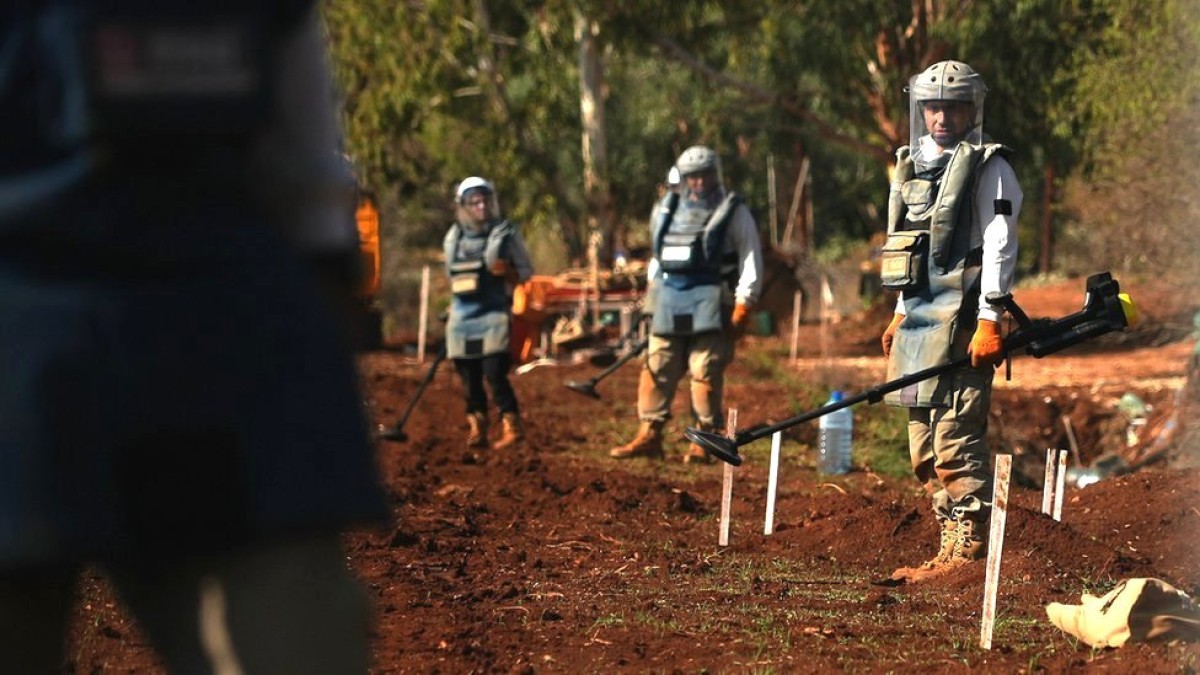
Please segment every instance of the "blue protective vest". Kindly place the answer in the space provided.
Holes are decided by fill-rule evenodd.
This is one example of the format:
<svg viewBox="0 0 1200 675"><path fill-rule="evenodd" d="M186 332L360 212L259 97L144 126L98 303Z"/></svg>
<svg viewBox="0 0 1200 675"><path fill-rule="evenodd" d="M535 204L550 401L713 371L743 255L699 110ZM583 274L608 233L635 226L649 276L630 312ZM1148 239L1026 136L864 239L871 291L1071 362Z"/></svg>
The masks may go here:
<svg viewBox="0 0 1200 675"><path fill-rule="evenodd" d="M903 291L906 317L899 327L888 364L888 380L944 363L964 355L976 319L983 234L974 216L974 196L979 169L995 153L1007 154L1007 148L998 144L974 145L960 142L944 169L932 175L916 175L907 145L898 151L895 179L889 202L889 235L923 233L927 236L926 281L921 288ZM955 376L951 373L927 380L886 396L886 403L903 406L948 406Z"/></svg>
<svg viewBox="0 0 1200 675"><path fill-rule="evenodd" d="M229 188L259 128L271 122L268 108L258 109L268 83L235 77L251 54L278 55L276 36L292 33L311 2L231 0L203 3L138 0L43 0L0 9L0 127L6 131L0 153L0 410L0 567L159 555L201 554L278 537L337 532L349 522L387 518L361 404L356 367L309 268L247 192ZM142 61L121 72L121 59L100 63L127 48L160 38L175 42L176 67L198 66L191 58L217 57L205 74L218 80L186 92L157 88L171 83L171 64ZM213 114L212 126L188 115L188 108ZM177 24L186 19L173 36L146 36ZM252 99L254 111L224 115ZM117 67L104 87L91 79ZM231 51L214 54L210 38Z"/></svg>
<svg viewBox="0 0 1200 675"><path fill-rule="evenodd" d="M515 226L510 220L491 222L485 230L474 233L456 223L451 226L443 242L447 273L450 278L453 297L447 327L447 355L451 358L476 358L508 351L511 296L505 280L491 273L490 268L495 261L505 258L508 239L515 233Z"/></svg>
<svg viewBox="0 0 1200 675"><path fill-rule="evenodd" d="M651 233L655 255L663 277L656 282L654 312L651 330L656 335L688 335L719 330L723 328L722 285L730 274L736 273L736 260L728 258L724 253L725 234L736 211L743 203L739 195L729 192L714 207L669 194L665 197L656 216Z"/></svg>

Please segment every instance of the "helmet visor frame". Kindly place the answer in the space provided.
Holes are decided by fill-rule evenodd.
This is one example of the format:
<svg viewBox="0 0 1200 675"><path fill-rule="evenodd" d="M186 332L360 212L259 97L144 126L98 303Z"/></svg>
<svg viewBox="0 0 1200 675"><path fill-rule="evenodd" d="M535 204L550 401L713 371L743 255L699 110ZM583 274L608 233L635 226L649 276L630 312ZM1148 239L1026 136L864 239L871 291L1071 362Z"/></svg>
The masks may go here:
<svg viewBox="0 0 1200 675"><path fill-rule="evenodd" d="M983 143L984 104L986 90L980 77L972 71L965 76L960 75L951 82L944 72L931 74L933 68L910 78L908 87L910 131L909 143L914 161L921 167L935 166L945 162L948 156L961 141L977 146Z"/></svg>

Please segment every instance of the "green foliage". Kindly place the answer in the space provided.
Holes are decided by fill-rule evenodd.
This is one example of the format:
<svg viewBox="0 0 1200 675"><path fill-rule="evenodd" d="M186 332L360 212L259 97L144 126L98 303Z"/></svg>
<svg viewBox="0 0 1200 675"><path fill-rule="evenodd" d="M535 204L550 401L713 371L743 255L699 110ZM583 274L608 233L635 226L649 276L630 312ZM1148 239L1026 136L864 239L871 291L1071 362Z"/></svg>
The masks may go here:
<svg viewBox="0 0 1200 675"><path fill-rule="evenodd" d="M1078 102L1061 114L1081 131L1087 158L1094 161L1088 168L1103 174L1108 167L1103 159L1128 153L1130 140L1144 138L1154 130L1171 124L1181 108L1193 105L1200 87L1196 71L1200 38L1200 7L1187 0L1167 0L1152 3L1110 0L1094 9L1098 31L1093 37L1096 53L1074 52L1069 68L1077 74L1075 90ZM1150 4L1158 11L1148 11Z"/></svg>
<svg viewBox="0 0 1200 675"><path fill-rule="evenodd" d="M907 419L905 410L884 405L859 404L854 407L853 466L870 470L878 474L897 477L908 477L911 473L908 455ZM772 380L785 383L790 395L790 406L794 414L799 415L824 405L831 389L829 383L799 377L788 367L782 354L760 349L743 351L738 359L749 369L751 378L756 381ZM764 465L770 461L770 443L765 440L745 445L738 449L748 462ZM803 457L806 464L815 465L815 449L788 439L786 431L781 454L786 457Z"/></svg>
<svg viewBox="0 0 1200 675"><path fill-rule="evenodd" d="M1061 229L1075 214L1060 203L1073 177L1108 182L1138 170L1144 196L1159 203L1179 189L1170 179L1176 164L1125 161L1174 140L1164 129L1192 135L1193 120L1180 115L1197 101L1200 6L1191 0L982 0L970 3L900 3L865 0L726 3L709 0L602 2L492 0L328 0L325 11L334 65L343 91L346 143L365 184L381 196L388 249L436 245L452 215L450 196L455 182L468 175L484 175L496 181L505 210L541 248L542 265L558 266L583 253L589 209L583 198L579 62L574 22L582 15L597 22L602 50L609 176L618 233L644 238L646 219L667 170L681 150L694 143L710 144L721 154L728 186L744 194L763 228L768 220L767 157L775 156L781 213L786 212L803 157L810 160L817 242L826 256L882 228L889 158L896 145L907 141L906 79L936 59L959 58L978 68L990 86L984 126L991 135L1016 149L1015 163L1026 197L1021 219L1022 265L1028 268L1038 252L1047 166L1057 175L1050 216ZM1091 227L1075 231L1083 248L1098 232ZM1112 190L1086 200L1111 199Z"/></svg>
<svg viewBox="0 0 1200 675"><path fill-rule="evenodd" d="M870 470L878 474L893 477L909 477L912 471L908 453L907 416L906 410L882 405L870 406L860 406L855 409L854 465Z"/></svg>
<svg viewBox="0 0 1200 675"><path fill-rule="evenodd" d="M334 63L345 93L346 143L365 184L384 197L385 213L407 224L397 235L426 246L438 242L452 216L451 197L454 184L468 175L483 175L495 181L507 214L534 231L558 229L562 212L579 208L579 196L565 187L579 176L578 114L570 16L565 8L544 7L536 13L516 3L473 3L457 0L399 3L376 0L336 0L325 7ZM568 228L563 241L578 248L579 233Z"/></svg>
<svg viewBox="0 0 1200 675"><path fill-rule="evenodd" d="M862 248L862 241L840 232L835 232L827 238L819 247L815 256L818 262L826 264L832 264L844 260L857 250Z"/></svg>
<svg viewBox="0 0 1200 675"><path fill-rule="evenodd" d="M1200 151L1200 81L1200 5L1186 0L1168 0L1152 3L1111 0L1095 7L1097 30L1094 53L1075 53L1070 68L1077 73L1074 104L1062 114L1080 132L1077 140L1082 160L1080 173L1067 183L1063 194L1063 268L1076 271L1100 264L1130 272L1147 271L1191 274L1200 251L1193 227L1200 214L1200 175L1195 158Z"/></svg>

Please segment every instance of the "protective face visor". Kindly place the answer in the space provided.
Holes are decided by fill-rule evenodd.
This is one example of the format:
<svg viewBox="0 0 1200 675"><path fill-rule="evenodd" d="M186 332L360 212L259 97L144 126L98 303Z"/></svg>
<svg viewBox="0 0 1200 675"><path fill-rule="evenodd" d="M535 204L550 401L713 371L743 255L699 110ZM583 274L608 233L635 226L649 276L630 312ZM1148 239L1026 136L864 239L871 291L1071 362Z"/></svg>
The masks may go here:
<svg viewBox="0 0 1200 675"><path fill-rule="evenodd" d="M676 161L675 167L678 171L681 180L680 193L686 195L691 191L687 180L689 176L711 171L713 175L712 184L708 186L704 193L698 196L707 197L719 193L723 187L723 177L720 160L716 152L706 146L692 146L685 150Z"/></svg>
<svg viewBox="0 0 1200 675"><path fill-rule="evenodd" d="M476 177L469 177L461 182L456 191L456 209L459 222L468 226L472 225L479 226L499 216L498 198L492 183L482 178ZM485 207L482 211L474 206L480 199L484 199Z"/></svg>
<svg viewBox="0 0 1200 675"><path fill-rule="evenodd" d="M986 89L979 75L964 64L950 61L940 63L911 78L908 84L910 125L910 146L914 162L921 168L930 168L944 165L955 147L962 141L979 146L983 141L983 120Z"/></svg>

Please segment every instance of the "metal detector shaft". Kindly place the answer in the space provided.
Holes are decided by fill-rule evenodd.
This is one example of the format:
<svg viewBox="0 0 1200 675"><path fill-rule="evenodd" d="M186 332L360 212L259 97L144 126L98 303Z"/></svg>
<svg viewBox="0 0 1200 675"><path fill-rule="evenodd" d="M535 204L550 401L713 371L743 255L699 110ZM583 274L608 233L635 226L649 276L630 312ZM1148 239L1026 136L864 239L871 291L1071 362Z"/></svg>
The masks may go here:
<svg viewBox="0 0 1200 675"><path fill-rule="evenodd" d="M900 377L871 389L784 420L769 426L753 428L736 434L735 445L742 445L771 435L776 432L857 404L861 402L878 403L887 394L934 377L944 372L969 365L971 361L970 355L955 360Z"/></svg>
<svg viewBox="0 0 1200 675"><path fill-rule="evenodd" d="M1003 340L1002 353L1006 358L1021 349L1038 358L1114 330L1121 330L1129 325L1130 319L1120 295L1118 282L1107 272L1088 277L1084 309L1056 320L1044 319L1032 320L1016 305L1010 294L988 294L988 303L1005 307L1020 324L1020 328ZM685 436L721 460L736 466L742 463L737 447L782 430L864 401L879 402L886 394L939 375L944 372L969 365L972 357L964 356L955 360L901 377L861 393L768 426L756 427L738 433L731 438L693 428L685 430Z"/></svg>
<svg viewBox="0 0 1200 675"><path fill-rule="evenodd" d="M599 395L595 388L598 383L621 367L630 360L638 356L648 346L648 339L639 342L626 354L595 376L586 381L569 381L563 384L570 390L599 400Z"/></svg>
<svg viewBox="0 0 1200 675"><path fill-rule="evenodd" d="M590 381L593 386L616 371L626 363L641 354L648 345L648 338L635 344L631 350L612 364L593 377Z"/></svg>
<svg viewBox="0 0 1200 675"><path fill-rule="evenodd" d="M407 421L414 410L423 393L436 374L438 367L447 357L446 350L444 346L438 350L434 360L420 381L416 390L399 419L392 427L385 430L382 435L390 440L405 440L403 429Z"/></svg>

